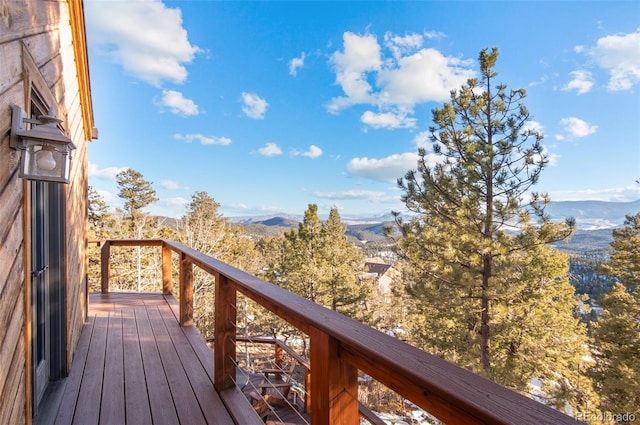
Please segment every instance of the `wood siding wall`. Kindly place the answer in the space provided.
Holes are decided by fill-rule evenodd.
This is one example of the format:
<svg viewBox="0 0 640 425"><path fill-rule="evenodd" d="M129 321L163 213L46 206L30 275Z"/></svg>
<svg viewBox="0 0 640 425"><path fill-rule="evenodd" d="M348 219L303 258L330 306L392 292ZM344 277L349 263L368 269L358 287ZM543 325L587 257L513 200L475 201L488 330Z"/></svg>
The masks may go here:
<svg viewBox="0 0 640 425"><path fill-rule="evenodd" d="M0 424L30 423L30 324L28 313L30 308L29 271L29 184L18 177L20 153L9 148L10 107L13 103L28 111L31 89L35 88L57 107L57 115L77 147L72 156L71 183L65 186L66 220L66 278L67 364L70 365L85 316L86 296L86 275L87 157L88 140L93 128L81 0L0 0L0 342Z"/></svg>

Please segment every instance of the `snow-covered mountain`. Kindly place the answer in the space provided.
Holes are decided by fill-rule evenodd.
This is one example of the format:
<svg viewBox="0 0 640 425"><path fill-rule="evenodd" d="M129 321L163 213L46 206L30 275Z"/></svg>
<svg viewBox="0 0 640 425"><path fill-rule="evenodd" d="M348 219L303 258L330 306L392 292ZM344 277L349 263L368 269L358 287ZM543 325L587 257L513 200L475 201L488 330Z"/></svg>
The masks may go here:
<svg viewBox="0 0 640 425"><path fill-rule="evenodd" d="M553 220L563 220L569 217L576 218L577 229L584 230L611 229L619 227L623 225L626 215L633 215L640 212L640 200L632 202L615 202L593 201L571 201L551 202L545 210Z"/></svg>
<svg viewBox="0 0 640 425"><path fill-rule="evenodd" d="M560 242L555 245L560 249L576 252L607 248L612 239L611 230L622 226L626 215L632 215L640 212L640 200L632 202L574 201L562 201L550 203L546 210L552 220L562 221L569 217L576 218L577 232L569 242ZM348 235L362 242L367 241L387 241L383 231L386 226L392 226L394 218L390 211L374 215L343 215L342 219L346 226ZM273 234L296 227L303 217L289 214L275 214L259 216L230 218L231 221L244 225L250 233L257 235Z"/></svg>

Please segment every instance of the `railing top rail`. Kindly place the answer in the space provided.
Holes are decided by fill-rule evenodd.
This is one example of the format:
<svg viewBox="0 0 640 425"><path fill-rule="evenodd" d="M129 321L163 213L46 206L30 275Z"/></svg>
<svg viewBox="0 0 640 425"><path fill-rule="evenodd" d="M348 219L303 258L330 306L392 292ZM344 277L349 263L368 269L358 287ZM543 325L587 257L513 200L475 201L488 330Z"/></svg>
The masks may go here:
<svg viewBox="0 0 640 425"><path fill-rule="evenodd" d="M443 406L448 406L454 418L457 411L476 419L478 423L513 424L574 424L579 423L571 417L444 360L324 307L177 242L163 239L160 244L186 257L200 268L212 274L220 274L236 284L237 290L308 334L310 329L316 329L339 341L341 357L356 367L426 410L437 410L443 413ZM125 246L135 242L126 241ZM113 241L113 245L122 243Z"/></svg>

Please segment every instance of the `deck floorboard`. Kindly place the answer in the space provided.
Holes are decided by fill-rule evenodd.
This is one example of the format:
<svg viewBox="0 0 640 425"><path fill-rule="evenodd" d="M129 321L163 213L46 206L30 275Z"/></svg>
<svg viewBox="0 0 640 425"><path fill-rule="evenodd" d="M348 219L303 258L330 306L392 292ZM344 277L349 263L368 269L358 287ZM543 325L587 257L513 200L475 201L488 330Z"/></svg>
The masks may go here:
<svg viewBox="0 0 640 425"><path fill-rule="evenodd" d="M173 308L176 301L171 297L149 293L90 294L89 316L83 329L55 422L62 425L79 424L85 425L102 424L217 424L234 424L211 381L213 364L207 345L195 328L183 328L179 326Z"/></svg>

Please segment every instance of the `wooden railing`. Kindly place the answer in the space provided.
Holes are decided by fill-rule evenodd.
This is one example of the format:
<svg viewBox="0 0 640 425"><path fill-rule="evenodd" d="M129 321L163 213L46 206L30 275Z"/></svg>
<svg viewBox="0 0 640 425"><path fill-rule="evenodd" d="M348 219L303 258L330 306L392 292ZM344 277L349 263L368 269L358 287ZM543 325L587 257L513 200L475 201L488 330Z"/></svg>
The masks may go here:
<svg viewBox="0 0 640 425"><path fill-rule="evenodd" d="M293 325L310 337L310 375L308 385L309 410L312 425L327 424L356 425L360 422L357 379L358 371L362 371L444 422L454 424L573 424L579 423L569 416L371 328L172 240L105 240L96 242L101 248L102 292L109 292L110 246L162 246L162 293L173 293L172 272L172 252L179 256L180 323L184 326L193 325L193 265L215 276L214 386L221 393L235 389L236 363L236 297L239 292Z"/></svg>

